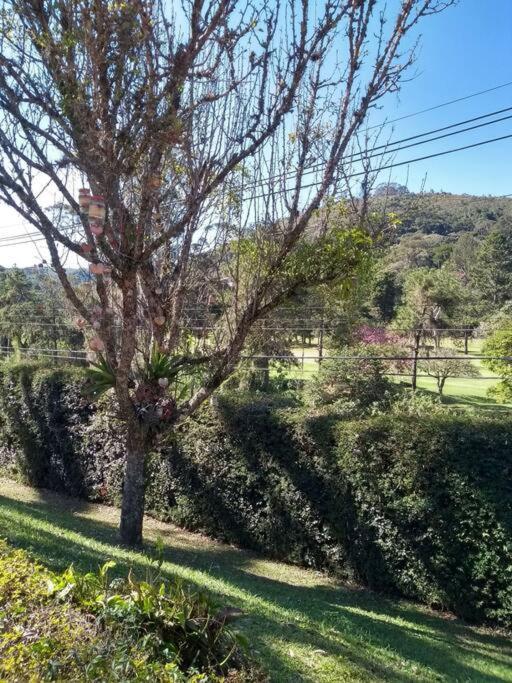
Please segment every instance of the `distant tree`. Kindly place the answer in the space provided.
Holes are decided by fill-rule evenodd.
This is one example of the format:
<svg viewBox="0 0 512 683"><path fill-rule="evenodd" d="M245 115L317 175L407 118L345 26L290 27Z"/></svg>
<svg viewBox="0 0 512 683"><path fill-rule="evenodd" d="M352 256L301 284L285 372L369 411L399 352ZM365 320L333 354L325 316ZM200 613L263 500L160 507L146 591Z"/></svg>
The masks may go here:
<svg viewBox="0 0 512 683"><path fill-rule="evenodd" d="M482 336L489 337L497 331L512 328L512 300L506 302L501 308L486 318L480 325L480 329Z"/></svg>
<svg viewBox="0 0 512 683"><path fill-rule="evenodd" d="M402 196L410 194L409 189L404 185L398 183L392 182L390 183L382 183L378 185L374 188L372 192L372 196L377 197L384 197L389 196L391 197Z"/></svg>
<svg viewBox="0 0 512 683"><path fill-rule="evenodd" d="M402 286L399 280L398 274L394 271L385 271L378 274L375 279L372 300L373 305L376 310L376 314L379 319L386 323L390 322L394 315L402 293Z"/></svg>
<svg viewBox="0 0 512 683"><path fill-rule="evenodd" d="M245 353L247 359L241 366L241 386L245 385L250 389L265 391L270 390L270 371L272 366L283 369L298 364L292 351L293 340L295 333L294 320L288 321L277 309L272 315L253 328L246 342Z"/></svg>
<svg viewBox="0 0 512 683"><path fill-rule="evenodd" d="M491 230L504 221L512 219L512 199L505 197L483 197L434 193L411 194L406 195L373 197L372 204L377 211L385 206L387 210L395 212L401 220L400 228L396 233L397 237L409 233L421 233L428 235L446 237L453 243L453 237L470 234L479 241Z"/></svg>
<svg viewBox="0 0 512 683"><path fill-rule="evenodd" d="M15 268L0 272L0 333L3 338L2 351L7 353L10 347L15 351L16 356L20 356L21 349L35 338L37 330L33 323L35 312L37 293L33 283L22 270Z"/></svg>
<svg viewBox="0 0 512 683"><path fill-rule="evenodd" d="M503 221L486 236L477 254L473 275L473 283L479 290L483 299L495 308L501 306L507 301L512 299L512 221Z"/></svg>
<svg viewBox="0 0 512 683"><path fill-rule="evenodd" d="M386 363L378 358L369 358L369 356L379 356L379 348L361 345L346 347L340 347L335 351L338 358L325 360L322 364L318 373L306 386L305 390L306 400L316 406L336 404L342 408L359 412L366 412L372 405L385 402L389 399L394 387L391 381L385 376L387 371Z"/></svg>
<svg viewBox="0 0 512 683"><path fill-rule="evenodd" d="M387 256L386 261L388 265L388 269L393 270L399 274L403 278L409 270L413 269L431 267L435 265L435 251L443 242L443 238L437 235L426 235L420 232L404 235L397 244L392 245Z"/></svg>
<svg viewBox="0 0 512 683"><path fill-rule="evenodd" d="M404 284L404 293L393 324L395 328L408 333L412 341L412 387L416 390L418 360L421 342L432 338L436 347L440 347L441 335L441 330L449 326L455 315L462 299L462 291L459 280L448 270L423 268L412 271L407 275Z"/></svg>
<svg viewBox="0 0 512 683"><path fill-rule="evenodd" d="M46 355L52 351L57 351L59 347L72 348L83 348L84 335L71 324L69 314L69 305L59 284L53 275L42 272L29 275L22 270L16 268L0 271L0 333L3 338L3 351L14 350L17 357L21 356L23 350L33 346L37 349L30 355Z"/></svg>
<svg viewBox="0 0 512 683"><path fill-rule="evenodd" d="M297 334L304 346L308 336L318 339L319 357L322 358L325 346L333 347L352 343L354 331L372 316L371 301L374 274L372 257L362 260L359 267L353 271L349 288L346 283L327 283L298 292L290 302L293 306L293 314Z"/></svg>
<svg viewBox="0 0 512 683"><path fill-rule="evenodd" d="M489 391L500 400L507 401L512 400L512 360L508 360L512 355L512 317L507 320L502 320L502 327L496 330L485 342L482 349L483 353L489 357L482 361L484 366L501 377L501 381L496 386Z"/></svg>
<svg viewBox="0 0 512 683"><path fill-rule="evenodd" d="M465 359L455 357L450 359L435 357L442 354L437 353L431 354L431 359L420 362L419 368L428 375L436 379L438 392L442 397L446 380L452 377L476 377L480 374L477 368L469 361Z"/></svg>
<svg viewBox="0 0 512 683"><path fill-rule="evenodd" d="M85 340L83 332L71 321L75 312L69 301L65 298L64 292L58 280L51 271L43 272L34 277L34 284L37 294L37 302L36 309L37 319L42 323L39 328L38 334L44 345L48 345L51 349L56 350L60 348L71 349L83 349Z"/></svg>
<svg viewBox="0 0 512 683"><path fill-rule="evenodd" d="M471 233L460 234L453 246L450 259L452 267L461 277L464 284L469 283L475 264L475 259L480 246L479 240Z"/></svg>
<svg viewBox="0 0 512 683"><path fill-rule="evenodd" d="M363 325L357 329L354 336L357 343L374 347L387 346L398 346L403 343L404 339L402 336L397 333L381 327L374 327L367 325Z"/></svg>
<svg viewBox="0 0 512 683"><path fill-rule="evenodd" d="M452 254L453 248L453 244L446 241L443 241L433 247L431 255L432 266L439 268L449 260Z"/></svg>
<svg viewBox="0 0 512 683"><path fill-rule="evenodd" d="M394 322L394 327L405 331L414 330L421 330L426 335L435 336L437 332L450 325L456 315L462 299L462 290L460 282L455 275L448 270L422 268L410 272L405 279L402 300L397 312Z"/></svg>
<svg viewBox="0 0 512 683"><path fill-rule="evenodd" d="M406 336L385 328L366 325L362 325L354 335L354 339L357 345L366 347L369 353L381 358L390 358L385 361L387 372L403 375L407 375L410 365L410 360L403 360L407 355L407 346L408 338Z"/></svg>

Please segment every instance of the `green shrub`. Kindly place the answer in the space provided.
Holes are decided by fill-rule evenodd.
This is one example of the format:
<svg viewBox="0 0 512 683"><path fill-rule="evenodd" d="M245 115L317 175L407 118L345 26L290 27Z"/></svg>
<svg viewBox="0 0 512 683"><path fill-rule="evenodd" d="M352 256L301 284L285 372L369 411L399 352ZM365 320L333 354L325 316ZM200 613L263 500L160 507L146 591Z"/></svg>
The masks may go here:
<svg viewBox="0 0 512 683"><path fill-rule="evenodd" d="M328 570L357 580L376 589L406 595L436 607L447 608L468 619L512 624L512 456L510 446L512 430L508 419L489 419L443 413L379 416L346 423L326 411L308 415L287 409L275 409L261 404L241 406L225 402L216 415L208 409L189 427L179 450L167 464L171 489L169 512L177 522L287 560Z"/></svg>
<svg viewBox="0 0 512 683"><path fill-rule="evenodd" d="M377 357L382 354L382 349L366 345L346 347L337 350L338 355L348 357L323 360L318 373L308 383L305 390L307 402L315 406L334 405L345 413L362 414L378 406L388 404L395 387L385 375L387 370L383 361ZM365 358L373 352L377 358L373 359ZM362 357L360 361L356 360L358 356Z"/></svg>
<svg viewBox="0 0 512 683"><path fill-rule="evenodd" d="M32 562L23 551L11 549L0 540L0 677L2 681L39 680L110 681L147 680L174 683L201 683L229 681L264 681L263 675L249 664L240 647L241 638L229 624L238 615L236 610L219 608L211 599L178 581L164 582L157 575L145 581L136 580L131 573L127 578L110 578L108 572L116 563L107 562L99 572L82 575L71 568L62 574L55 574Z"/></svg>
<svg viewBox="0 0 512 683"><path fill-rule="evenodd" d="M512 334L510 330L510 318L506 318L502 323L502 327L496 329L490 337L485 342L482 349L483 353L491 357L483 360L483 364L493 372L501 376L501 380L488 392L498 400L504 402L512 400L512 361L502 359L512 356Z"/></svg>
<svg viewBox="0 0 512 683"><path fill-rule="evenodd" d="M512 530L512 426L507 416L483 417L444 411L437 400L421 398L394 400L391 409L356 420L341 419L337 407L303 408L290 398L262 397L255 401L241 394L219 396L219 407L205 406L160 452L152 454L147 463L147 507L150 514L276 558L329 571L341 577L355 579L374 588L401 594L452 610L468 619L512 625L512 580L510 563ZM117 502L122 483L123 452L119 444L120 425L112 419L113 409L107 405L93 412L80 396L79 376L58 371L52 381L50 370L4 368L0 373L0 469L29 483L108 502Z"/></svg>
<svg viewBox="0 0 512 683"><path fill-rule="evenodd" d="M423 391L420 389L413 391L409 385L404 386L402 385L391 401L390 405L385 407L383 414L390 416L408 416L423 419L427 416L440 415L446 415L446 408L443 404L439 395ZM455 415L456 411L452 408L450 414Z"/></svg>

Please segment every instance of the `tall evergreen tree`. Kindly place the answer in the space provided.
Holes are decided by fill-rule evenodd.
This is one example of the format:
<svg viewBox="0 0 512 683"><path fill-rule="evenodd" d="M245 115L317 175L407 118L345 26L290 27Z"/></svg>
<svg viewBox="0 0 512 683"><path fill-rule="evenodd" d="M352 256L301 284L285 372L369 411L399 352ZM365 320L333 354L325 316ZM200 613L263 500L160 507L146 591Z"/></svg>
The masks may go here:
<svg viewBox="0 0 512 683"><path fill-rule="evenodd" d="M32 342L35 330L32 321L34 317L36 300L36 291L33 283L22 270L16 268L0 272L0 333L2 337L1 351L3 355L13 348L18 357L21 348Z"/></svg>
<svg viewBox="0 0 512 683"><path fill-rule="evenodd" d="M512 298L512 222L507 221L502 222L486 236L478 253L474 273L474 283L480 292L483 299L496 309Z"/></svg>

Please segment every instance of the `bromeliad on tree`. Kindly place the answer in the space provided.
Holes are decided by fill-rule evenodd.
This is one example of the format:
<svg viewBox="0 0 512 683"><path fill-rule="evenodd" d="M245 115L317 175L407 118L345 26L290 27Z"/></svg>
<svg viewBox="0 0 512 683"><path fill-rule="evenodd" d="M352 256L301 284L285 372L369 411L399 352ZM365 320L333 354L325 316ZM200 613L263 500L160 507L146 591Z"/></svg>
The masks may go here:
<svg viewBox="0 0 512 683"><path fill-rule="evenodd" d="M120 2L105 0L4 0L0 17L0 198L43 234L52 266L77 313L94 332L89 346L105 358L125 430L126 460L121 519L121 539L128 544L141 543L144 505L144 462L152 441L145 420L165 417L167 429L194 412L234 370L252 328L293 292L322 278L349 283L369 245L363 231L354 229L340 239L329 239L330 228L340 228L330 209L335 198L354 191L349 178L358 134L369 112L386 93L397 91L414 55L403 50L403 43L425 17L446 8L452 0L403 0L392 13L380 0L323 0L312 4L306 0L284 2L223 0L185 2L174 12L173 3L151 0ZM136 374L149 365L154 347L171 359L184 355L201 371L190 395L175 397L153 377L140 384ZM92 269L95 301L83 300L63 264L69 251ZM60 206L49 210L41 186L61 198ZM249 240L250 257L242 269L243 251L234 247ZM102 315L92 315L93 304L101 307ZM144 404L156 406L141 417ZM77 201L73 187L83 188Z"/></svg>

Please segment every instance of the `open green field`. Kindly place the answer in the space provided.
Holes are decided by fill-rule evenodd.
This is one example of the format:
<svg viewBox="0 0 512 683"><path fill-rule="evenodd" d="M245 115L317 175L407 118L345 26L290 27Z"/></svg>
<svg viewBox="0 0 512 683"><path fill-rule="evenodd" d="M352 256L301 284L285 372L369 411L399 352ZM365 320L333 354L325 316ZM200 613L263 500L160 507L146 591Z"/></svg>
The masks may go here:
<svg viewBox="0 0 512 683"><path fill-rule="evenodd" d="M278 683L366 681L414 682L431 681L495 683L512 681L512 641L504 634L468 626L448 614L437 613L406 601L389 599L358 588L338 584L319 573L267 560L148 518L145 530L149 551L158 537L164 541L163 571L168 575L179 575L220 596L224 602L241 607L244 611L243 629L259 659L270 672L271 680ZM72 563L81 570L96 568L107 559L113 558L124 568L129 566L142 573L147 566L148 556L140 552L125 550L116 544L117 511L104 506L89 504L42 490L38 491L0 479L0 535L13 544L28 549L33 556L52 569L62 569Z"/></svg>

